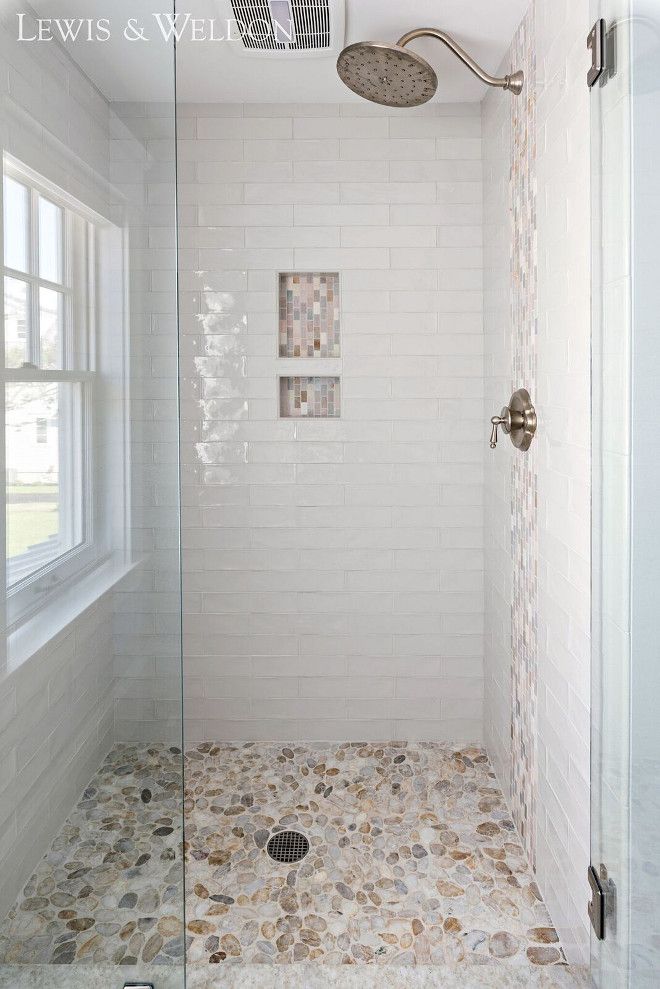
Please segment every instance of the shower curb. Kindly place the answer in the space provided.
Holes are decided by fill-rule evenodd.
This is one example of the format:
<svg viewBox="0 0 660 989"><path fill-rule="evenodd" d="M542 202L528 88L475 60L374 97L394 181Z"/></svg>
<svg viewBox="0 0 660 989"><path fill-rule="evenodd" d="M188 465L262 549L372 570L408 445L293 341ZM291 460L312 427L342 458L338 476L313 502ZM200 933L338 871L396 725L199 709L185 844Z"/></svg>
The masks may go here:
<svg viewBox="0 0 660 989"><path fill-rule="evenodd" d="M209 974L207 966L188 966L187 989L336 989L427 989L505 989L589 989L593 984L586 969L569 966L553 966L549 968L491 963L476 965L468 964L453 966L397 966L375 965L335 966L293 964L272 966L243 964L223 966L222 971Z"/></svg>

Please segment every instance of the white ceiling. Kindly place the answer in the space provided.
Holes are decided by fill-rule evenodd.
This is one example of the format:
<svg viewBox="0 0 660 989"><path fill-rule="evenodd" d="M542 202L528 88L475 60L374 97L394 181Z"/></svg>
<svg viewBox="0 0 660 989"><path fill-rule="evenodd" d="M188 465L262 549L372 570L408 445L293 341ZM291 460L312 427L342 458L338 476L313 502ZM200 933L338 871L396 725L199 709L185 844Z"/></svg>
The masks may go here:
<svg viewBox="0 0 660 989"><path fill-rule="evenodd" d="M333 102L359 100L344 87L335 73L335 57L272 60L241 57L234 53L232 44L221 42L184 42L179 46L177 64L177 92L180 102ZM152 37L158 32L152 14L170 8L170 0L76 0L33 0L33 7L41 17L111 17L112 39L106 43L79 41L66 47L108 99L136 101L169 100L173 95L172 51L161 38L147 43L126 41L122 29L130 16L151 25ZM415 0L399 3L392 0L346 0L346 44L361 40L396 40L401 34L418 26L435 26L450 32L487 70L495 73L530 0ZM440 81L437 99L443 102L480 101L486 88L437 42L423 40L412 45L433 63ZM196 17L218 19L220 24L225 11L220 0L177 0L178 12L189 11Z"/></svg>

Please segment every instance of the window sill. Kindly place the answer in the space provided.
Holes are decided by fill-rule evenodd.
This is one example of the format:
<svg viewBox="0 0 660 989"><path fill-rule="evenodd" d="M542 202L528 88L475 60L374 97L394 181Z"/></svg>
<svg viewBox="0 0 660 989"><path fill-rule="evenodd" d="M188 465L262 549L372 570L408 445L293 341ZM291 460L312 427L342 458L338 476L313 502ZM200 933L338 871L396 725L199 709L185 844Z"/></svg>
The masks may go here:
<svg viewBox="0 0 660 989"><path fill-rule="evenodd" d="M109 561L49 600L40 611L33 615L11 633L8 638L7 647L7 673L14 671L49 643L96 601L115 587L134 569L136 565Z"/></svg>

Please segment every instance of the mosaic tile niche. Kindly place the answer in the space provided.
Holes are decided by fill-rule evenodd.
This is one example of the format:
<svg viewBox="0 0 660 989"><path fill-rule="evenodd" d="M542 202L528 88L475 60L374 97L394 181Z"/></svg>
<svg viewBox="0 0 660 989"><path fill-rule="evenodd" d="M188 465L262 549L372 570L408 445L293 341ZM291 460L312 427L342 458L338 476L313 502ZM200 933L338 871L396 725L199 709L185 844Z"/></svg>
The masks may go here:
<svg viewBox="0 0 660 989"><path fill-rule="evenodd" d="M338 418L340 414L340 379L336 377L310 377L293 376L280 378L280 417L285 418Z"/></svg>
<svg viewBox="0 0 660 989"><path fill-rule="evenodd" d="M284 273L279 275L279 356L287 358L338 357L340 352L339 275L335 273Z"/></svg>

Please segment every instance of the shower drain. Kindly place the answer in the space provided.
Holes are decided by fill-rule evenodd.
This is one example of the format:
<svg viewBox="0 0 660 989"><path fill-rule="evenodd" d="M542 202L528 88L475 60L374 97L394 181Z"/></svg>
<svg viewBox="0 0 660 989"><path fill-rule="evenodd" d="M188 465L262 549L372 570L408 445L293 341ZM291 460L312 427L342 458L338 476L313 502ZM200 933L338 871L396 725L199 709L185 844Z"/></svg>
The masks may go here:
<svg viewBox="0 0 660 989"><path fill-rule="evenodd" d="M266 847L268 854L273 860L283 863L294 863L303 859L309 852L309 841L304 835L293 831L283 831L272 836L269 840Z"/></svg>

